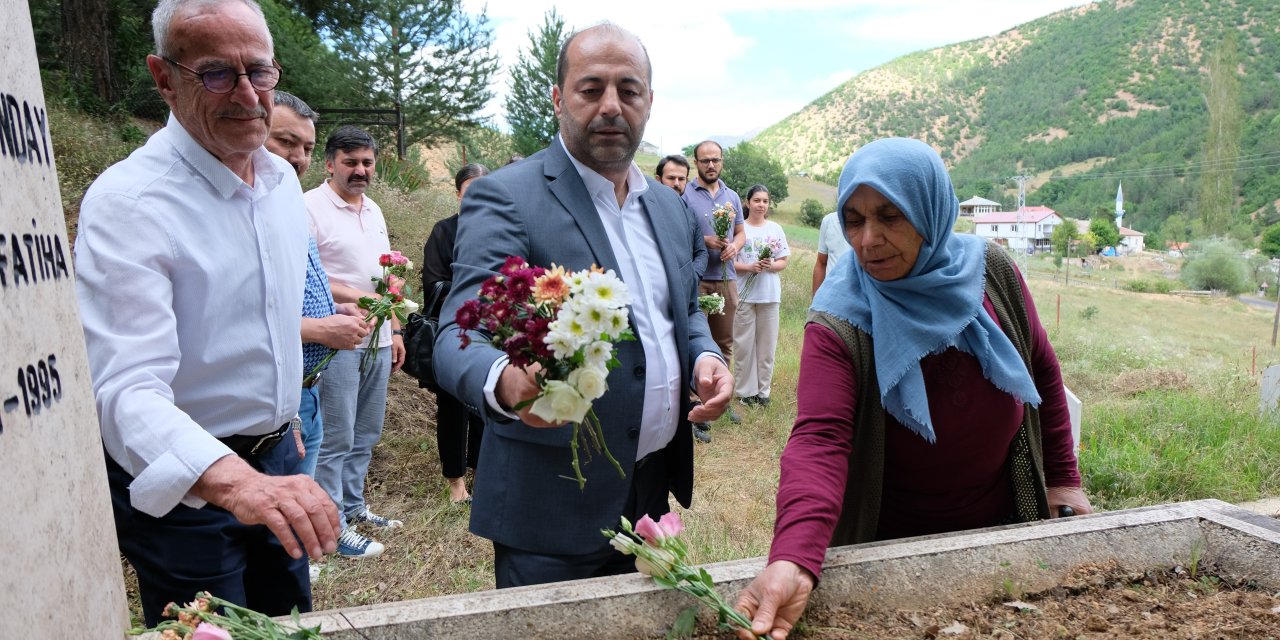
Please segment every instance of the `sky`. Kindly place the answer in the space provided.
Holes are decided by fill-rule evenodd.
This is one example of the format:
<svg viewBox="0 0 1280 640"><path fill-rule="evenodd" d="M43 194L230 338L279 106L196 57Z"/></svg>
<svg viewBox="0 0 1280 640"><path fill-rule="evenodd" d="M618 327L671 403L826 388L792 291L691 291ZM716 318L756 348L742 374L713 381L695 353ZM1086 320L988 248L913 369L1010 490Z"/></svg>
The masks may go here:
<svg viewBox="0 0 1280 640"><path fill-rule="evenodd" d="M1085 0L701 0L669 4L658 0L637 0L623 4L594 0L560 0L554 3L538 3L527 0L463 0L464 10L473 15L485 8L503 69L494 83L495 95L485 112L501 130L508 129L502 116L510 79L506 73L529 43L529 33L542 25L545 12L554 7L570 28L582 28L607 19L635 33L647 47L654 69L654 103L644 139L668 154L711 136L740 136L778 122L855 75L909 53L996 34L1018 25L1063 9L1086 4Z"/></svg>

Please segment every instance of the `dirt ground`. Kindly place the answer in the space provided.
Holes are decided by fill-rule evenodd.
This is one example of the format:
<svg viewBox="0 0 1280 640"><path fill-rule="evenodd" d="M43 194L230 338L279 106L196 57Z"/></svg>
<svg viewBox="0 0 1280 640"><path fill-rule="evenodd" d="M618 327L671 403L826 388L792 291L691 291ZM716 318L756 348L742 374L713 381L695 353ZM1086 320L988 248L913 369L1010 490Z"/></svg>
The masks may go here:
<svg viewBox="0 0 1280 640"><path fill-rule="evenodd" d="M1201 565L1196 573L1186 568L1132 572L1111 564L1079 566L1058 586L1044 592L1013 595L1002 593L988 602L914 610L871 610L858 604L810 610L791 639L1003 639L1087 639L1118 638L1157 639L1280 639L1280 594L1267 592L1246 578L1224 575L1212 566Z"/></svg>

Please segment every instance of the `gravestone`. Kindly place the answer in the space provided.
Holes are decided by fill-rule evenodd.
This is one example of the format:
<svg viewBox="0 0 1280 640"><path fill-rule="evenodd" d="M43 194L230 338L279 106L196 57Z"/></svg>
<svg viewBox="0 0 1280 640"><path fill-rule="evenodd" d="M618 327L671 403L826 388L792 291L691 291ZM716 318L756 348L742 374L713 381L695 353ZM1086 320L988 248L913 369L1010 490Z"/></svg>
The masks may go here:
<svg viewBox="0 0 1280 640"><path fill-rule="evenodd" d="M6 316L0 327L0 445L0 541L0 638L121 637L129 622L91 381L76 301L72 257L63 212L28 5L22 0L0 0L5 18L0 24L0 46L5 64L0 66L0 305Z"/></svg>
<svg viewBox="0 0 1280 640"><path fill-rule="evenodd" d="M1280 404L1280 365L1272 365L1263 371L1260 396L1260 411L1261 415L1274 414Z"/></svg>
<svg viewBox="0 0 1280 640"><path fill-rule="evenodd" d="M1065 398L1066 398L1071 426L1074 450L1078 454L1080 450L1081 436L1082 411L1083 405L1077 396L1068 388L1064 385Z"/></svg>

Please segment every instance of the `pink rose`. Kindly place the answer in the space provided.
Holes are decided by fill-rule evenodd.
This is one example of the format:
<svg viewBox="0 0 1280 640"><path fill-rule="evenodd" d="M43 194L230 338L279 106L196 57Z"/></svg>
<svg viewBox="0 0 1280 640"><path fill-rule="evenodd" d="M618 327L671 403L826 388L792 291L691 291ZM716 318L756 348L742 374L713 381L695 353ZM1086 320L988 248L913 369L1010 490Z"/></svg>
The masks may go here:
<svg viewBox="0 0 1280 640"><path fill-rule="evenodd" d="M392 251L390 255L391 263L392 265L401 266L408 264L409 260L398 251Z"/></svg>
<svg viewBox="0 0 1280 640"><path fill-rule="evenodd" d="M196 628L190 640L232 640L232 637L228 631L207 622L201 622Z"/></svg>
<svg viewBox="0 0 1280 640"><path fill-rule="evenodd" d="M662 516L660 520L656 522L648 515L643 516L637 523L635 527L635 533L639 535L652 545L659 544L663 539L676 536L683 531L683 525L678 515L672 511Z"/></svg>

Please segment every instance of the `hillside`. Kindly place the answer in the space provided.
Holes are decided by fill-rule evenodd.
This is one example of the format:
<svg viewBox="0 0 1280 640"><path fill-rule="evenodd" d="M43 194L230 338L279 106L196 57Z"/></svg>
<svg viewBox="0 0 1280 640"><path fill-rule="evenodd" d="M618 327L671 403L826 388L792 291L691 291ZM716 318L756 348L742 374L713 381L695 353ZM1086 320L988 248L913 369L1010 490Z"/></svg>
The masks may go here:
<svg viewBox="0 0 1280 640"><path fill-rule="evenodd" d="M1280 4L1272 0L1108 0L1046 16L995 36L908 55L859 75L758 135L753 141L769 148L790 172L805 171L833 182L849 153L874 138L893 135L921 138L937 147L951 168L961 198L979 195L1013 206L1016 197L1009 176L1030 174L1028 202L1047 205L1074 217L1087 217L1100 207L1112 208L1118 179L1123 179L1128 226L1151 233L1173 212L1197 218L1197 192L1207 128L1208 58L1231 32L1238 50L1239 103L1244 118L1236 165L1237 221L1257 211L1264 223L1276 221L1274 203L1280 196Z"/></svg>

